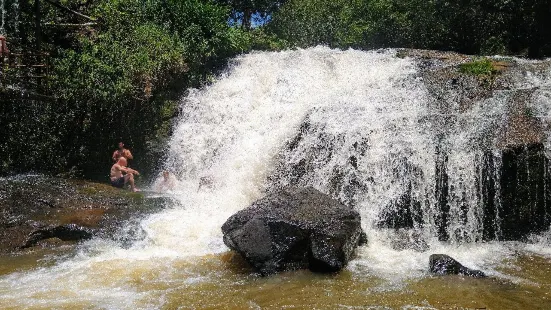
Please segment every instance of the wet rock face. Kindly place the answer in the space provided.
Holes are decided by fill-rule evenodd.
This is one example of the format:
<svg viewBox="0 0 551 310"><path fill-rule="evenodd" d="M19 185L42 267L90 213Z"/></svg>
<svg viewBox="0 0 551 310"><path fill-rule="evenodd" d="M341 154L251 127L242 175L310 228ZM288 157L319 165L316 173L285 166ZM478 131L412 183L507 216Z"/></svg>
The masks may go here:
<svg viewBox="0 0 551 310"><path fill-rule="evenodd" d="M485 152L478 163L477 194L482 206L482 240L486 241L497 240L505 240L524 241L528 236L546 231L551 223L551 194L549 186L551 180L549 176L549 161L545 155L544 145L540 143L531 143L512 146L499 150ZM437 170L437 184L436 193L439 204L439 212L436 216L435 221L438 225L439 239L446 242L450 237L447 231L449 214L450 210L447 204L448 194L447 174L444 161L442 165L437 163L437 167L444 167Z"/></svg>
<svg viewBox="0 0 551 310"><path fill-rule="evenodd" d="M507 148L502 153L502 165L499 178L500 188L501 206L495 206L493 211L487 206L485 212L491 215L499 216L497 223L489 223L487 230L496 225L500 230L487 232L487 235L495 234L499 240L523 240L531 234L543 232L548 229L551 222L551 207L550 203L548 170L549 164L544 152L544 146L540 143L535 143ZM483 185L489 187L488 191L496 191L489 182Z"/></svg>
<svg viewBox="0 0 551 310"><path fill-rule="evenodd" d="M464 147L477 156L476 164L476 197L478 205L481 206L479 230L482 234L465 235L461 230L453 231L449 223L459 216L461 221L455 226L467 225L467 214L473 207L462 201L458 210L449 209L452 198L454 171L449 169L448 157L453 154L445 147L450 134L444 130L438 135L439 143L435 151L435 190L434 195L436 212L431 213L432 221L427 225L435 225L435 233L440 241L456 240L470 242L497 240L507 240L524 241L532 234L538 234L548 229L551 224L551 193L549 163L544 146L545 132L549 127L548 122L537 117L533 107L537 105L537 88L529 89L516 89L513 81L520 71L530 69L523 64L509 63L496 77L495 81L489 84L472 76L466 76L455 68L457 60L444 54L443 61L453 65L441 68L435 55L425 55L435 59L428 61L434 65L425 68L422 74L428 90L435 99L434 109L445 115L449 113L472 112L473 105L487 104L482 100L499 95L500 91L507 90L507 96L503 99L504 118L499 122L485 125L482 136L472 140L470 145ZM421 216L413 196L407 191L395 202L381 213L379 227L398 229L420 227L426 224L426 216ZM437 122L439 128L448 128L452 118L443 118Z"/></svg>
<svg viewBox="0 0 551 310"><path fill-rule="evenodd" d="M249 207L231 216L222 227L224 235L224 243L231 249L239 253L258 271L265 276L281 271L308 268L313 271L322 272L334 272L343 268L352 257L355 249L361 241L365 242L360 223L360 215L354 210L344 205L324 194L312 188L296 188L292 187L271 194L255 202Z"/></svg>
<svg viewBox="0 0 551 310"><path fill-rule="evenodd" d="M377 226L381 228L406 229L412 229L415 227L415 223L419 223L422 221L421 214L421 207L419 202L412 198L411 185L407 187L406 192L397 199L383 209L383 210L379 216L379 220Z"/></svg>
<svg viewBox="0 0 551 310"><path fill-rule="evenodd" d="M68 224L51 228L34 231L29 237L29 238L25 244L22 248L27 248L35 245L41 241L52 238L56 238L62 241L77 241L91 239L93 236L94 232L92 229L76 225L77 224Z"/></svg>
<svg viewBox="0 0 551 310"><path fill-rule="evenodd" d="M434 274L439 275L461 275L478 278L483 278L487 276L481 271L470 269L464 266L450 256L442 254L432 254L429 259L429 271Z"/></svg>
<svg viewBox="0 0 551 310"><path fill-rule="evenodd" d="M16 252L24 248L41 245L45 239L59 240L66 243L85 240L97 235L108 238L113 238L125 223L137 216L149 213L162 208L163 203L144 198L143 194L136 194L114 188L108 185L75 180L69 180L39 176L17 176L9 178L0 178L0 254L5 253Z"/></svg>

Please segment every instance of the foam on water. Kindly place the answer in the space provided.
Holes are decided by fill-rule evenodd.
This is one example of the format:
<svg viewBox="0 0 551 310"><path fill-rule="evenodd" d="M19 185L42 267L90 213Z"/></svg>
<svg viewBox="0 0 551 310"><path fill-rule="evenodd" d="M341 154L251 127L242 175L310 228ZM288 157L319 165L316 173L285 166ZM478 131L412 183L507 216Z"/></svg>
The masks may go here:
<svg viewBox="0 0 551 310"><path fill-rule="evenodd" d="M217 82L203 90L193 90L182 102L182 115L170 143L168 161L164 168L173 172L180 182L172 194L179 204L143 220L139 225L147 237L127 248L108 240L93 240L87 243L76 257L51 267L0 277L0 300L3 305L58 307L79 304L84 307L133 308L139 301L142 308L159 307L163 302L163 297L147 299L160 293L155 291L137 291L136 284L152 278L170 288L175 273L187 272L185 283L192 284L217 275L206 275L176 268L180 264L195 264L207 255L228 251L222 241L221 226L230 215L248 205L267 191L290 184L314 187L354 206L360 213L370 244L359 249L358 256L348 267L353 273L374 275L399 283L406 279L426 276L429 254L438 253L449 254L466 265L500 277L494 268L518 250L527 247L533 252L546 247L543 238L530 246L497 242L480 244L463 242L481 239L480 201L476 194L477 163L482 156L481 144L493 142L496 128L503 121L508 94L504 93L476 104L468 112L458 113L453 106L448 112L437 109L420 76L415 61L408 58L396 58L394 50L365 52L352 50L340 51L319 47L313 49L268 53L254 53L237 58L228 70ZM381 212L407 191L420 203L424 225L415 222L415 232L431 249L425 253L407 249L394 250L392 243L397 237L395 232L378 228ZM450 154L445 165L450 177L450 223L448 230L452 242L444 244L437 241L434 219L437 211L435 160L441 147ZM546 106L550 106L547 94L540 94Z"/></svg>

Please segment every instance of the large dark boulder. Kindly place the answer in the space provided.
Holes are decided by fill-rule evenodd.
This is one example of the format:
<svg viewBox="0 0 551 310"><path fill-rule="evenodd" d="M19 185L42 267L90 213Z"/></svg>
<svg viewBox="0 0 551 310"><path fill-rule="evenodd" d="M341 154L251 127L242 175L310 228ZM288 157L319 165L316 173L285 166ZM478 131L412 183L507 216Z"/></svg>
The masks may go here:
<svg viewBox="0 0 551 310"><path fill-rule="evenodd" d="M461 275L478 278L482 278L487 276L481 271L470 269L464 266L450 256L442 254L432 254L429 259L429 272L439 275Z"/></svg>
<svg viewBox="0 0 551 310"><path fill-rule="evenodd" d="M266 275L281 271L308 268L313 271L322 272L334 272L343 268L351 258L355 249L361 241L365 242L365 235L362 236L359 213L313 188L297 188L291 187L269 195L255 202L249 207L231 216L222 227L224 235L224 243L231 249L239 253L257 270L262 274Z"/></svg>

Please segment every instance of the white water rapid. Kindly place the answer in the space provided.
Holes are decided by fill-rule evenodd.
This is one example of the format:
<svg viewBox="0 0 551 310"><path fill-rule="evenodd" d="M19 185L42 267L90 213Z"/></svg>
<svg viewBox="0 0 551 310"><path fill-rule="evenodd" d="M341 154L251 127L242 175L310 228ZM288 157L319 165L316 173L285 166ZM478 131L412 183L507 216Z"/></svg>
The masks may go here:
<svg viewBox="0 0 551 310"><path fill-rule="evenodd" d="M469 267L483 270L489 274L518 281L523 280L499 273L496 267L519 250L527 248L525 244L501 242L473 243L481 238L480 198L477 194L477 167L484 154L483 145L494 142L498 128L505 118L505 107L509 95L505 92L475 104L468 112L459 113L459 103L450 98L445 109L432 97L424 84L415 59L396 57L396 50L370 51L339 51L319 47L310 49L270 53L254 53L236 58L226 72L212 85L202 90L193 90L181 103L182 114L169 145L168 161L163 168L173 172L181 182L173 194L177 204L145 219L139 224L148 237L126 249L113 241L98 239L87 242L75 257L64 259L52 266L0 276L0 306L59 308L102 308L115 309L162 308L172 288L218 281L220 271L206 272L194 267L215 254L226 252L220 228L228 217L272 189L290 184L314 187L352 205L361 213L363 225L370 243L361 249L348 268L355 276L374 275L398 286L406 279L425 277L429 254L439 253L449 254ZM449 242L440 242L435 222L438 200L436 191L438 150L443 148L450 154L445 163L449 180ZM409 192L419 204L419 220L413 221L414 229L397 231L379 227L382 212ZM395 248L400 234L406 234L406 239L421 240L430 251L419 252L410 247ZM546 245L530 244L528 250L545 253ZM535 83L550 83L548 79ZM545 105L551 107L548 96Z"/></svg>

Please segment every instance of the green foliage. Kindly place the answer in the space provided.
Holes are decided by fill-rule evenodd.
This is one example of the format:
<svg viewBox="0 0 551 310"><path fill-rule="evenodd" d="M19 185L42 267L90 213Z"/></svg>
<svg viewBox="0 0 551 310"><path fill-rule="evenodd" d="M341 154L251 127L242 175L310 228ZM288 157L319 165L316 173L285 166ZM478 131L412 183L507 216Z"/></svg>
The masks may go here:
<svg viewBox="0 0 551 310"><path fill-rule="evenodd" d="M461 64L459 68L461 73L479 76L491 76L498 73L498 70L494 66L493 62L487 58L479 58L467 63Z"/></svg>
<svg viewBox="0 0 551 310"><path fill-rule="evenodd" d="M274 16L273 20L269 27L275 33L284 40L290 42L292 46L305 47L320 44L325 44L331 46L341 46L344 40L353 41L356 39L355 32L349 32L350 17L348 13L352 10L345 6L351 1L342 0L326 1L328 0L312 1L305 1L291 0L286 4ZM342 38L345 33L347 38Z"/></svg>
<svg viewBox="0 0 551 310"><path fill-rule="evenodd" d="M342 48L354 47L359 48L402 47L449 50L453 50L469 54L526 54L531 57L540 57L551 54L551 28L546 25L551 16L551 9L547 0L522 0L518 1L502 0L463 0L459 1L421 0L289 0L273 16L273 20L269 26L270 30L292 46L304 47L321 44Z"/></svg>
<svg viewBox="0 0 551 310"><path fill-rule="evenodd" d="M385 47L410 47L412 42L418 40L424 40L431 43L438 39L438 28L442 27L434 14L430 14L433 9L430 2L418 0L401 1L395 0L373 0L369 1L361 0L308 0L304 1L290 0L274 15L273 20L269 27L272 31L285 40L289 41L291 45L303 47L320 44L343 48L350 47L364 48Z"/></svg>
<svg viewBox="0 0 551 310"><path fill-rule="evenodd" d="M105 179L111 162L110 156L117 142L122 138L133 151L136 160L131 163L133 167L146 173L159 163L171 129L171 120L178 112L178 100L187 88L199 86L224 65L227 59L262 41L253 34L229 26L227 20L230 9L210 1L148 0L103 0L84 4L77 0L69 0L62 3L98 20L98 24L92 28L56 30L43 29L46 39L43 45L52 56L50 91L54 98L49 100L34 99L13 101L0 107L0 124L5 134L0 140L1 171L69 171L91 178ZM41 13L44 19L56 23L78 23L83 21L71 15L66 16L51 7L44 6ZM32 17L32 7L28 6L21 16Z"/></svg>
<svg viewBox="0 0 551 310"><path fill-rule="evenodd" d="M159 160L170 130L170 120L177 112L176 101L188 86L196 85L207 78L210 73L221 67L226 59L242 51L245 46L226 23L228 9L206 1L179 1L175 0L159 1L119 0L102 2L91 12L103 22L97 33L79 38L79 50L65 50L56 63L56 86L63 101L71 105L79 105L70 109L79 111L78 122L82 124L76 137L84 147L83 153L94 159L108 158L114 144L121 136L134 150L136 158L141 158L141 162L136 162L137 168L153 167ZM87 176L96 173L105 162L92 162L83 158L80 166Z"/></svg>

